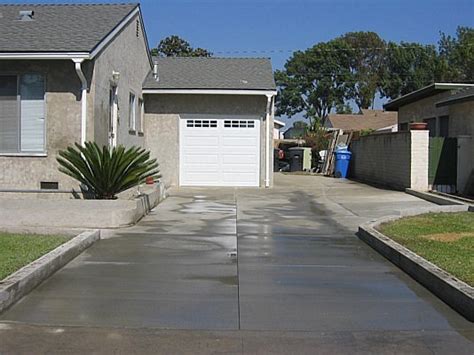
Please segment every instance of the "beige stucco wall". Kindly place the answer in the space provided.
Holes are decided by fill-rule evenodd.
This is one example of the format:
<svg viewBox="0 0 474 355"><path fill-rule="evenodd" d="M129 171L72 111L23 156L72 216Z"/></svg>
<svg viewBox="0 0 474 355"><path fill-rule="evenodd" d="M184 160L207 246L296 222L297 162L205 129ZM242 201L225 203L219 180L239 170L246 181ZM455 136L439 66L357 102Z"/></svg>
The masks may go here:
<svg viewBox="0 0 474 355"><path fill-rule="evenodd" d="M439 102L443 99L449 97L453 93L450 91L444 91L442 93L428 97L406 105L399 108L398 115L398 123L422 122L424 118L425 119L448 115L448 107L441 107L437 108L435 104Z"/></svg>
<svg viewBox="0 0 474 355"><path fill-rule="evenodd" d="M260 117L261 121L261 127L260 185L264 187L265 173L265 143L272 147L273 141L273 128L270 131L270 140L265 139L266 127L265 117L267 101L266 96L206 95L151 95L145 95L145 145L159 161L163 182L168 186L175 186L179 184L179 120L182 115L191 114L207 114L227 116L236 115L250 115ZM273 182L273 174L270 173L271 185ZM272 119L269 127L274 127Z"/></svg>
<svg viewBox="0 0 474 355"><path fill-rule="evenodd" d="M464 102L454 104L447 106L449 110L449 135L453 137L469 135L474 137L474 100L470 101Z"/></svg>
<svg viewBox="0 0 474 355"><path fill-rule="evenodd" d="M46 112L45 116L46 134L46 156L20 156L0 154L0 189L40 189L40 181L58 181L60 189L78 186L70 178L58 172L56 160L57 152L76 142L80 141L80 124L81 110L80 99L81 95L80 91L81 85L74 69L73 61L0 61L0 73L11 73L18 74L32 72L44 74L46 79L46 91L45 98Z"/></svg>
<svg viewBox="0 0 474 355"><path fill-rule="evenodd" d="M375 134L363 137L351 143L352 158L350 165L351 177L366 182L401 190L407 188L411 188L419 190L428 190L428 131L413 131L411 132L406 132Z"/></svg>
<svg viewBox="0 0 474 355"><path fill-rule="evenodd" d="M1 60L0 65L0 73L26 73L31 72L44 73L46 80L45 100L46 104L46 156L36 156L0 155L0 189L21 189L30 190L39 189L41 181L59 181L59 189L66 190L79 187L74 180L58 172L57 152L81 140L81 85L71 60L53 61L45 60L27 61L23 60L7 61ZM117 140L118 144L131 145L144 145L143 135L129 133L128 124L128 104L130 90L136 94L137 100L142 97L141 90L143 81L151 68L147 54L146 44L141 28L138 38L136 34L136 25L137 15L93 61L84 61L82 66L89 84L87 99L87 140L94 140L101 145L108 143L109 88L113 70L120 72L120 78L118 89L120 115Z"/></svg>
<svg viewBox="0 0 474 355"><path fill-rule="evenodd" d="M136 34L136 22L139 18L138 14L129 23L101 53L94 59L94 71L90 89L94 101L89 104L93 105L94 115L93 125L89 125L88 131L89 137L93 137L97 143L101 145L108 144L109 97L113 71L120 72L120 77L117 87L119 112L118 117L117 144L122 144L127 146L144 144L144 138L136 132L132 135L129 131L129 96L131 92L135 94L137 100L142 97L142 84L151 67L148 56L144 34L140 29L138 38ZM137 121L140 119L137 105Z"/></svg>

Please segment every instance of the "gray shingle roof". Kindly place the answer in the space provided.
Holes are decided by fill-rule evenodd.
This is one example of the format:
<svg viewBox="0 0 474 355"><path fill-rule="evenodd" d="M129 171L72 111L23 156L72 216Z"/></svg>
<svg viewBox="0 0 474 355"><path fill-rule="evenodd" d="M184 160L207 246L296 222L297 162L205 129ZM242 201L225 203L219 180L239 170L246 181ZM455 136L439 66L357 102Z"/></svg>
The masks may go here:
<svg viewBox="0 0 474 355"><path fill-rule="evenodd" d="M442 101L437 103L436 105L437 107L450 105L452 104L464 102L474 100L474 87L473 87L461 90L455 94Z"/></svg>
<svg viewBox="0 0 474 355"><path fill-rule="evenodd" d="M263 58L217 58L195 57L168 57L164 58L156 58L158 65L159 81L154 80L152 72L149 74L144 83L144 89L217 89L232 90L275 90L275 85L271 63L269 59Z"/></svg>
<svg viewBox="0 0 474 355"><path fill-rule="evenodd" d="M20 5L0 5L0 52L90 52L132 11L136 8L139 4L64 4L60 5L46 4L24 4ZM18 21L19 13L23 10L34 10L33 21Z"/></svg>

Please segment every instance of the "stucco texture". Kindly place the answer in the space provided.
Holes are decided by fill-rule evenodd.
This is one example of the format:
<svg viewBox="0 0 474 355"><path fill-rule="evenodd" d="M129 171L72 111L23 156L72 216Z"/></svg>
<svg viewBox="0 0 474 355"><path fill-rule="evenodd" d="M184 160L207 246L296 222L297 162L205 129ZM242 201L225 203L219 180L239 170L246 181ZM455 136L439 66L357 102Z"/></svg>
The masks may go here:
<svg viewBox="0 0 474 355"><path fill-rule="evenodd" d="M425 119L448 115L448 111L449 111L447 107L441 107L437 108L435 104L452 95L452 92L446 91L439 94L428 97L406 105L399 108L398 113L398 122L400 123L421 122Z"/></svg>
<svg viewBox="0 0 474 355"><path fill-rule="evenodd" d="M21 60L1 60L0 65L0 73L18 74L35 72L44 74L46 79L46 90L45 95L46 149L43 156L24 156L0 154L0 190L12 189L31 190L40 189L40 181L59 182L60 191L78 187L78 183L65 175L58 172L56 158L59 151L81 140L81 84L74 67L72 60L36 60L31 61ZM89 84L87 99L87 140L94 140L100 145L108 145L109 98L112 70L121 73L118 85L119 115L117 143L127 145L143 145L144 139L142 135L129 133L128 120L128 109L129 93L134 92L137 98L141 98L142 83L151 67L148 57L145 39L141 27L137 36L137 16L118 34L112 42L103 49L94 60L83 62L82 67ZM137 107L137 121L139 116Z"/></svg>
<svg viewBox="0 0 474 355"><path fill-rule="evenodd" d="M91 84L91 92L94 115L94 124L88 127L88 134L100 145L108 145L109 99L113 71L121 74L117 84L118 110L117 144L122 144L126 146L136 145L143 146L144 138L136 132L129 132L129 94L134 93L138 106L138 99L142 97L142 83L151 69L151 65L147 53L147 46L140 25L137 36L137 22L139 18L137 14L120 33L94 60L94 72ZM140 118L138 107L136 107L137 123Z"/></svg>
<svg viewBox="0 0 474 355"><path fill-rule="evenodd" d="M12 189L16 188L27 189L39 189L41 181L58 181L61 188L76 186L70 178L58 172L56 158L58 151L80 140L80 118L81 114L80 95L80 82L74 69L73 61L0 61L0 73L8 73L19 74L32 72L41 73L46 77L45 112L46 149L43 156L16 156L12 154L0 154L0 189Z"/></svg>
<svg viewBox="0 0 474 355"><path fill-rule="evenodd" d="M266 124L265 120L267 100L266 96L211 95L180 95L166 94L162 95L148 94L145 97L145 145L158 160L162 176L162 181L168 186L179 186L179 119L185 115L194 114L207 114L227 116L236 115L249 115L261 118L260 179L260 186L264 186L265 180L265 143L272 147L273 129L270 129L270 139L265 139L266 129ZM270 185L274 181L272 172L270 178ZM270 119L270 127L273 127L273 119Z"/></svg>

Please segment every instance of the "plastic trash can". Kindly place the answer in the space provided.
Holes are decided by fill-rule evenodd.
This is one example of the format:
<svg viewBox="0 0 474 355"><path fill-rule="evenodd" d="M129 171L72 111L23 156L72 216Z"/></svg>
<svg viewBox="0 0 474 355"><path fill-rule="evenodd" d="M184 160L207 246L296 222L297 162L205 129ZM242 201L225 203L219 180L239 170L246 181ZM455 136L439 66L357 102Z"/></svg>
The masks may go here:
<svg viewBox="0 0 474 355"><path fill-rule="evenodd" d="M346 178L348 174L349 166L352 153L346 148L342 149L338 149L334 152L335 156L335 177L340 178Z"/></svg>

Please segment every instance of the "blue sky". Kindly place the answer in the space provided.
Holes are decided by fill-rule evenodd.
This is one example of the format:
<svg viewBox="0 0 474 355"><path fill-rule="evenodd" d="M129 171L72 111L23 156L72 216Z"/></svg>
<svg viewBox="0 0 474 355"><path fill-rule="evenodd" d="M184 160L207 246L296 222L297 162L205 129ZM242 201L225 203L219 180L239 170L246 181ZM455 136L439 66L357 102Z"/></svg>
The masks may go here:
<svg viewBox="0 0 474 355"><path fill-rule="evenodd" d="M280 69L294 50L307 48L318 42L328 40L350 31L375 31L385 40L418 42L425 44L437 44L440 31L453 35L458 25L474 26L474 0L142 0L141 5L150 45L154 46L164 37L175 34L185 38L194 46L199 46L211 50L217 56L246 56L271 57L274 69ZM21 1L16 2L37 2L62 3L71 1ZM88 3L106 1L78 1Z"/></svg>

